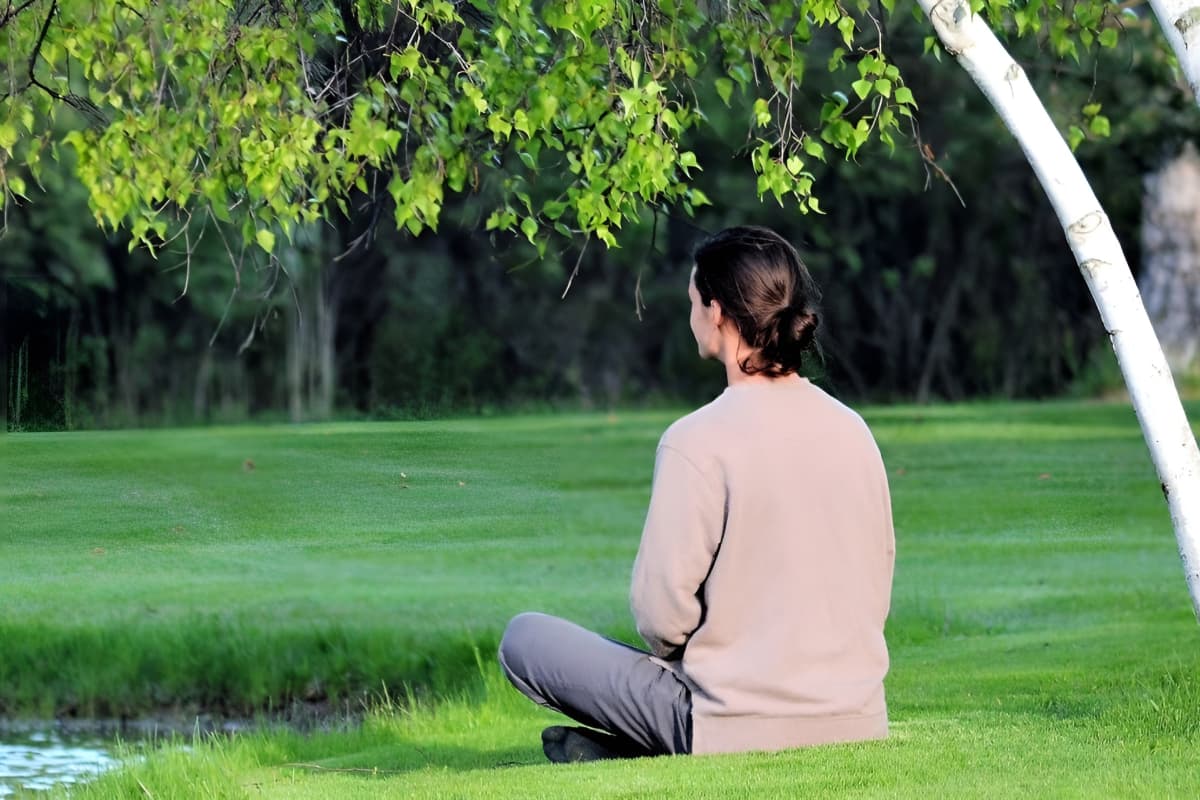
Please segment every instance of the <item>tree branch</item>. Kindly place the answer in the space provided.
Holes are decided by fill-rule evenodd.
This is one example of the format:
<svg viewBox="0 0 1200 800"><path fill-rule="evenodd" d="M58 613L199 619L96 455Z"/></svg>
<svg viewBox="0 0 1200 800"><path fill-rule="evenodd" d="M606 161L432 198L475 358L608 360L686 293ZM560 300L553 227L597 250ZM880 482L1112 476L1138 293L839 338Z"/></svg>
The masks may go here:
<svg viewBox="0 0 1200 800"><path fill-rule="evenodd" d="M51 5L41 29L28 63L28 76L30 83L41 86L36 80L34 75L34 71L37 59L40 55L40 51L49 29L50 24L57 9L57 4L58 0L52 0ZM58 97L57 93L51 93ZM46 89L43 85L41 88Z"/></svg>
<svg viewBox="0 0 1200 800"><path fill-rule="evenodd" d="M580 267L591 238L590 235L586 237L572 272L565 287L560 299L565 299L570 290L574 280L578 274Z"/></svg>
<svg viewBox="0 0 1200 800"><path fill-rule="evenodd" d="M27 0L19 6L13 9L10 2L9 7L0 18L0 30L4 27L11 21L38 0Z"/></svg>

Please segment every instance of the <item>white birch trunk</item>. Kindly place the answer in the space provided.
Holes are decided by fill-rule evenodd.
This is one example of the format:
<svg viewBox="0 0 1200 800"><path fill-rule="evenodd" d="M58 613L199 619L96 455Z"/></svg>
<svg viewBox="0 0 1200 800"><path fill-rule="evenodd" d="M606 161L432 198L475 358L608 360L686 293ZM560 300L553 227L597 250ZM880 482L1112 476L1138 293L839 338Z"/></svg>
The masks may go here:
<svg viewBox="0 0 1200 800"><path fill-rule="evenodd" d="M948 52L955 56L992 103L1020 145L1052 203L1109 334L1169 507L1194 612L1200 621L1200 451L1181 404L1172 376L1141 299L1125 256L1108 219L1074 157L1027 78L984 21L971 12L968 0L918 0Z"/></svg>
<svg viewBox="0 0 1200 800"><path fill-rule="evenodd" d="M1194 98L1200 103L1200 4L1187 0L1151 0L1150 4L1193 92Z"/></svg>

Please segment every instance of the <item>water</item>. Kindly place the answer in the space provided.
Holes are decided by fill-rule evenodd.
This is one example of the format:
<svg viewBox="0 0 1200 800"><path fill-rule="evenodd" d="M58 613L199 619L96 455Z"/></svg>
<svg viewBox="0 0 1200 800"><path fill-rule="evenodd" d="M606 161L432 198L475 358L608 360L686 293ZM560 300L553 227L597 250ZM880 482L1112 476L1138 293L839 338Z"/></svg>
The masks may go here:
<svg viewBox="0 0 1200 800"><path fill-rule="evenodd" d="M56 732L34 731L22 734L8 733L0 743L0 797L12 796L18 789L35 790L46 790L58 785L71 784L89 779L106 770L116 766L118 762L104 745L104 740L96 738L66 737Z"/></svg>

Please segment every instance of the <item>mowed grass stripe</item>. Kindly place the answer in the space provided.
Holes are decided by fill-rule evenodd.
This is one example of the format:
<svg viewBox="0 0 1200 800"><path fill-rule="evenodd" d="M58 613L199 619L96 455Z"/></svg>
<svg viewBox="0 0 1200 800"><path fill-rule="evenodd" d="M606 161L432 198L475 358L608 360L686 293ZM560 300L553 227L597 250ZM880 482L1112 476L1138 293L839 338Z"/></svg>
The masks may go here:
<svg viewBox="0 0 1200 800"><path fill-rule="evenodd" d="M602 797L1193 797L1200 774L1200 629L1191 612L1163 499L1131 411L1120 405L1054 403L879 408L867 412L890 468L899 549L890 636L893 665L887 684L894 735L885 742L782 753L558 767L541 763L537 731L558 718L532 706L506 685L493 660L494 641L511 613L537 607L631 639L626 586L648 495L654 445L671 415L582 416L8 437L0 442L7 483L1 491L0 687L12 709L142 709L177 703L228 708L278 706L318 676L333 694L374 691L375 709L356 730L313 735L271 730L162 750L76 794L86 797Z"/></svg>
<svg viewBox="0 0 1200 800"><path fill-rule="evenodd" d="M64 674L109 676L69 692L42 669L21 675L7 668L0 701L8 713L61 711L134 713L220 695L223 709L247 711L286 704L305 674L339 692L429 680L432 669L415 653L490 648L509 615L538 607L628 638L627 581L648 494L655 442L673 415L641 413L405 423L368 423L6 436L0 442L6 480L0 491L0 620L8 653L51 653ZM972 404L937 408L895 407L868 411L891 472L899 548L892 636L896 644L953 636L1099 624L1111 616L1178 615L1187 609L1165 508L1131 411L1117 404ZM255 640L253 662L270 665L243 690L228 681L211 687L199 666L247 664L234 648ZM134 653L126 676L88 643L98 639ZM450 684L473 680L474 664L438 664ZM332 630L347 650L323 659L322 639Z"/></svg>

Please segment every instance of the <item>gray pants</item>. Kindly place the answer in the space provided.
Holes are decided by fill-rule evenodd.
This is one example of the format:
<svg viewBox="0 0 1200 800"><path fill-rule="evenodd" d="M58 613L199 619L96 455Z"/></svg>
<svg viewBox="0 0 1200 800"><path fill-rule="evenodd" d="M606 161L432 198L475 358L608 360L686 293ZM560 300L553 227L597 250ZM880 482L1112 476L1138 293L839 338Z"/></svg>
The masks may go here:
<svg viewBox="0 0 1200 800"><path fill-rule="evenodd" d="M647 755L690 753L691 744L691 698L689 688L670 671L651 661L649 653L601 636L565 620L540 613L522 613L509 622L499 648L499 661L511 683L534 702L560 712L584 725L611 733L631 742Z"/></svg>

